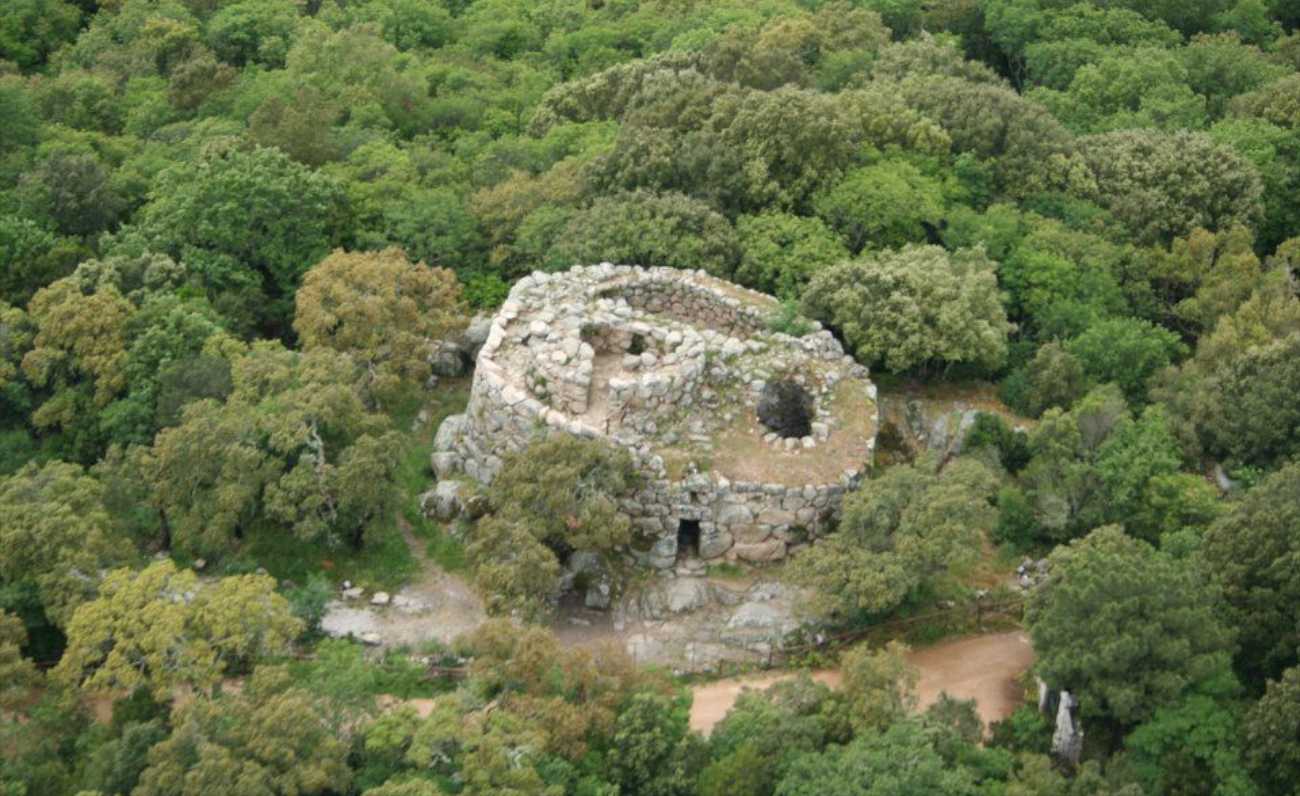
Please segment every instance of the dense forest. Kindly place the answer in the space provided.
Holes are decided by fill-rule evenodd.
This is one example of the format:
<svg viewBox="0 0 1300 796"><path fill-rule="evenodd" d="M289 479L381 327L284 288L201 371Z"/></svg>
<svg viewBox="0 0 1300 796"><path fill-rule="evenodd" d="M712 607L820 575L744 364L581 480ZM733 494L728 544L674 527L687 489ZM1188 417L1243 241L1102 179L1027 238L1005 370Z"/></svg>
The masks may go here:
<svg viewBox="0 0 1300 796"><path fill-rule="evenodd" d="M672 796L1201 794L1277 796L1300 793L1300 1L1294 0L4 0L0 5L0 795L248 796L498 794ZM575 548L615 556L628 534L615 506L639 476L626 458L593 444L542 440L477 495L483 517L454 534L420 512L436 422L465 406L467 379L432 373L429 342L453 338L529 273L604 261L703 270L781 299L774 329L822 322L881 384L989 385L1009 412L980 415L959 458L883 454L831 534L784 566L828 628L865 627L971 594L955 577L984 546L993 560L1047 559L1051 574L1026 596L1022 623L1037 653L1034 674L1076 695L1086 740L1079 764L1051 756L1052 722L1030 703L986 731L970 703L945 698L920 711L901 644L869 642L841 652L839 689L802 678L744 696L707 738L688 729L689 690L669 672L639 667L617 646L568 646L550 634L560 557ZM453 644L378 651L321 633L320 616L342 582L393 589L429 566L465 572L496 617ZM458 674L429 679L430 659Z"/></svg>

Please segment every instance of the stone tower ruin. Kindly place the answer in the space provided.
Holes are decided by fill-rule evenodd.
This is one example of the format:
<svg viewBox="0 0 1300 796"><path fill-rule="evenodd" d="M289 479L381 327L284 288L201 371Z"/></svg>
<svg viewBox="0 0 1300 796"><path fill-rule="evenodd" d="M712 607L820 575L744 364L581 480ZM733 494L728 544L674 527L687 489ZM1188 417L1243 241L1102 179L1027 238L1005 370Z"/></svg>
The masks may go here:
<svg viewBox="0 0 1300 796"><path fill-rule="evenodd" d="M814 322L810 333L797 337L770 329L779 306L774 299L697 271L599 264L552 274L536 273L517 282L495 318L478 358L467 412L446 419L432 460L440 478L459 471L488 484L500 469L503 454L525 448L538 434L557 433L604 439L629 450L648 479L642 490L623 504L638 531L630 553L642 564L666 570L681 556L761 562L777 560L818 534L837 511L844 493L858 484L872 458L879 415L876 390L865 369L846 355L836 339Z"/></svg>

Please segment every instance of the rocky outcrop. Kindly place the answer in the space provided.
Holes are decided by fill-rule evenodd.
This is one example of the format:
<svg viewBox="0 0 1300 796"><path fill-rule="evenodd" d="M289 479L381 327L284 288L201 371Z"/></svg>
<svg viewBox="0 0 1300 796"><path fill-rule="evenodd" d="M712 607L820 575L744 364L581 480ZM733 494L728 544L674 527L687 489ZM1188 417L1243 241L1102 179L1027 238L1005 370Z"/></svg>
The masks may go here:
<svg viewBox="0 0 1300 796"><path fill-rule="evenodd" d="M803 626L796 609L804 595L776 582L762 582L749 587L701 577L659 578L624 596L614 609L614 630L626 633L627 649L638 662L665 665L684 672L712 672L726 665L768 665L789 635Z"/></svg>
<svg viewBox="0 0 1300 796"><path fill-rule="evenodd" d="M1061 691L1060 695L1052 741L1052 753L1059 759L1072 765L1077 765L1081 757L1084 735L1077 718L1077 702L1068 691Z"/></svg>
<svg viewBox="0 0 1300 796"><path fill-rule="evenodd" d="M419 500L422 511L427 516L443 522L449 521L460 515L465 510L465 502L462 494L467 490L462 483L451 480L440 480L433 489L420 495Z"/></svg>

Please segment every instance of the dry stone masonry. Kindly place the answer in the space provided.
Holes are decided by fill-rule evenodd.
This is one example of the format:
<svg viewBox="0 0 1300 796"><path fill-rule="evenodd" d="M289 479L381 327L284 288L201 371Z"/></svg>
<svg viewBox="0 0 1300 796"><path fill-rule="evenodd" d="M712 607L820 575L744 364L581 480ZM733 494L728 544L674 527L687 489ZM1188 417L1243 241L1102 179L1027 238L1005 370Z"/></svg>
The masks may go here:
<svg viewBox="0 0 1300 796"><path fill-rule="evenodd" d="M770 330L769 322L779 307L773 299L696 271L601 264L555 274L537 273L518 281L493 321L478 355L468 411L447 419L438 431L432 463L440 479L460 471L487 484L496 476L506 453L523 449L540 434L557 433L608 440L629 450L648 477L645 487L623 505L639 531L630 553L639 563L665 570L673 567L681 553L705 559L775 561L820 532L871 462L878 417L876 390L864 368L845 355L836 338L816 324L800 338ZM776 395L784 402L765 414L785 419L765 426L758 416L759 403Z"/></svg>

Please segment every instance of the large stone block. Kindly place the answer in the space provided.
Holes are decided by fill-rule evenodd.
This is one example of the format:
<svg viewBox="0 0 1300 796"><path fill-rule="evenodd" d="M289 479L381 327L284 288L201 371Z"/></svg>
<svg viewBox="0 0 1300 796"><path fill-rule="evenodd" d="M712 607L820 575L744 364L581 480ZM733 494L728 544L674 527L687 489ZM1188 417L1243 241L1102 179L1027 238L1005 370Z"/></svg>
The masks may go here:
<svg viewBox="0 0 1300 796"><path fill-rule="evenodd" d="M751 545L766 541L771 537L772 531L770 526L750 524L728 527L737 545Z"/></svg>
<svg viewBox="0 0 1300 796"><path fill-rule="evenodd" d="M442 451L431 454L430 462L432 470L436 477L440 479L446 478L460 468L461 457L457 453L449 451Z"/></svg>
<svg viewBox="0 0 1300 796"><path fill-rule="evenodd" d="M753 511L746 505L735 503L723 503L714 511L714 519L720 525L728 527L750 523L753 519Z"/></svg>
<svg viewBox="0 0 1300 796"><path fill-rule="evenodd" d="M777 561L785 557L786 551L786 543L780 539L774 538L766 541L752 544L735 544L731 549L736 558L746 561L760 563Z"/></svg>
<svg viewBox="0 0 1300 796"><path fill-rule="evenodd" d="M464 414L457 414L446 417L435 434L434 450L441 451L450 451L455 449L460 438L466 433L468 426L468 417Z"/></svg>
<svg viewBox="0 0 1300 796"><path fill-rule="evenodd" d="M723 555L733 547L733 536L729 531L715 527L702 529L699 544L699 556L704 559L712 559Z"/></svg>

